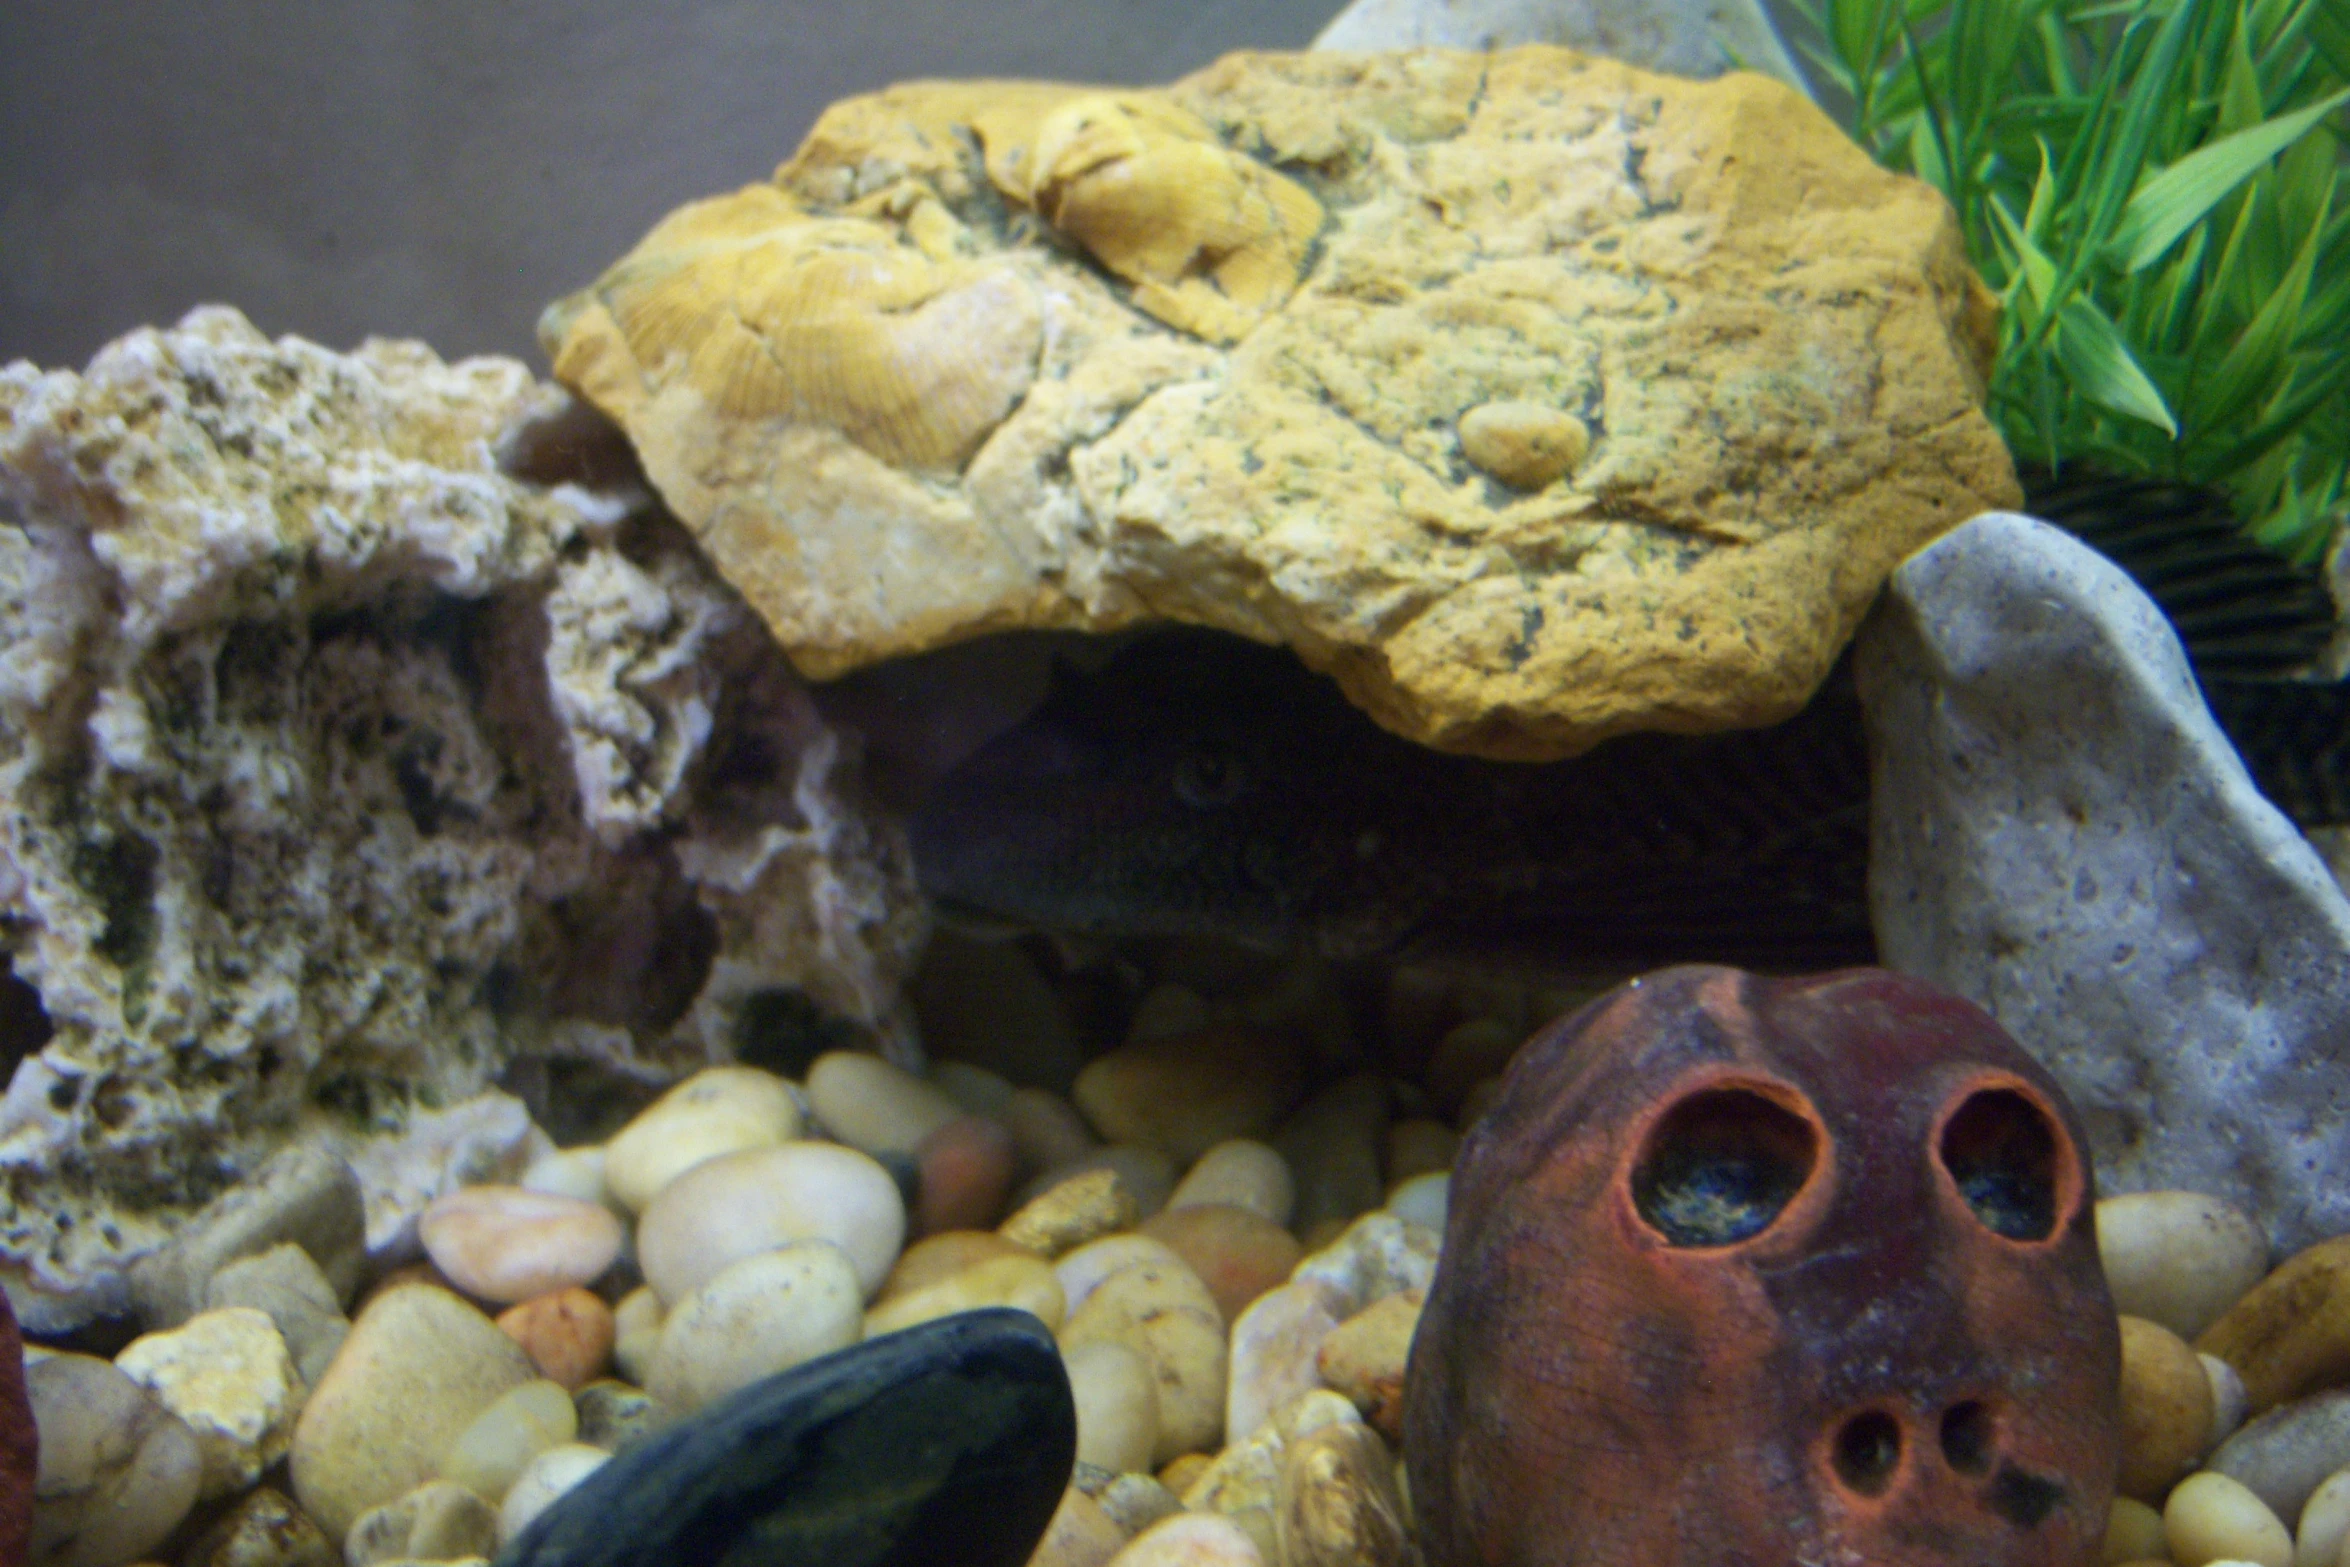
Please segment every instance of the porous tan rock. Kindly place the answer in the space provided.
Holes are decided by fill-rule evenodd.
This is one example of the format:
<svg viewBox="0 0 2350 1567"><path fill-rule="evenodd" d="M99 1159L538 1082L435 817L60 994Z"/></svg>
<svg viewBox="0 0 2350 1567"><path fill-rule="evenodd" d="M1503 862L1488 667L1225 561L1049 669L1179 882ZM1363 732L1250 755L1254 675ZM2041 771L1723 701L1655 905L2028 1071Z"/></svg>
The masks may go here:
<svg viewBox="0 0 2350 1567"><path fill-rule="evenodd" d="M558 375L626 426L654 483L807 674L820 677L993 630L1188 621L1290 645L1390 729L1433 745L1503 758L1557 758L1629 729L1701 730L1784 718L1814 689L1894 563L1964 516L2017 499L2009 459L1979 408L1994 311L1940 195L1879 168L1796 90L1751 74L1700 84L1546 46L1495 53L1239 54L1161 90L998 82L913 84L835 104L772 181L686 206L540 324Z"/></svg>
<svg viewBox="0 0 2350 1567"><path fill-rule="evenodd" d="M764 630L620 465L600 474L582 454L619 444L602 421L510 359L445 363L418 343L373 341L348 354L258 332L238 313L214 306L109 345L80 373L13 363L0 372L0 717L0 914L12 929L11 974L33 990L53 1032L0 1098L0 1149L17 1182L0 1224L0 1270L27 1329L55 1333L132 1305L127 1269L286 1146L319 1147L358 1173L374 1259L404 1243L418 1208L456 1183L513 1177L539 1148L512 1146L513 1168L481 1167L523 1117L467 1110L516 1055L543 1052L665 1074L727 1055L770 998L787 995L912 1060L914 1034L898 993L927 923L900 846L857 793L853 764ZM183 1317L205 1301L202 1269L147 1294ZM760 759L750 769L699 767L705 755ZM252 1234L254 1248L308 1233Z"/></svg>
<svg viewBox="0 0 2350 1567"><path fill-rule="evenodd" d="M178 1327L136 1339L116 1357L116 1366L144 1387L195 1435L205 1465L199 1497L209 1499L233 1495L255 1484L264 1469L286 1454L306 1391L282 1336L266 1313L252 1307L231 1307L197 1314Z"/></svg>

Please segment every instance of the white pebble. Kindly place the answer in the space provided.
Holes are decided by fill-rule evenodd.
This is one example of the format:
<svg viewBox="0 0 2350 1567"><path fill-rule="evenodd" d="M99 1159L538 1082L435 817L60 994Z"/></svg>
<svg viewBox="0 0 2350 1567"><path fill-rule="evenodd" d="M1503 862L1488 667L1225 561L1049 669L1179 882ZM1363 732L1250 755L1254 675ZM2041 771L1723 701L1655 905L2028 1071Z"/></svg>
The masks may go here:
<svg viewBox="0 0 2350 1567"><path fill-rule="evenodd" d="M601 1204L610 1202L604 1175L605 1148L599 1144L560 1150L537 1158L525 1170L517 1183L525 1190Z"/></svg>
<svg viewBox="0 0 2350 1567"><path fill-rule="evenodd" d="M2215 1449L2245 1423L2249 1410L2249 1398L2242 1377L2233 1366L2215 1356L2198 1352L2211 1388L2213 1413L2205 1452Z"/></svg>
<svg viewBox="0 0 2350 1567"><path fill-rule="evenodd" d="M1444 1232L1448 1211L1450 1174L1439 1171L1426 1173L1401 1182L1389 1193L1385 1205L1387 1211L1402 1219L1439 1235Z"/></svg>
<svg viewBox="0 0 2350 1567"><path fill-rule="evenodd" d="M2209 1470L2190 1475L2173 1489L2164 1507L2165 1536L2176 1567L2210 1567L2222 1561L2243 1561L2261 1567L2292 1567L2294 1556L2292 1539L2274 1512L2243 1484Z"/></svg>
<svg viewBox="0 0 2350 1567"><path fill-rule="evenodd" d="M501 1546L512 1543L544 1510L608 1461L612 1455L599 1448L568 1442L541 1453L528 1464L508 1490L499 1511L499 1538Z"/></svg>
<svg viewBox="0 0 2350 1567"><path fill-rule="evenodd" d="M1159 1432L1156 1384L1152 1364L1132 1346L1112 1340L1098 1340L1067 1346L1062 1353L1076 1406L1077 1459L1114 1473L1149 1471Z"/></svg>
<svg viewBox="0 0 2350 1567"><path fill-rule="evenodd" d="M449 1280L473 1297L508 1305L595 1281L616 1261L625 1235L619 1219L601 1203L500 1185L466 1187L437 1198L424 1209L417 1226L425 1253Z"/></svg>
<svg viewBox="0 0 2350 1567"><path fill-rule="evenodd" d="M542 1378L527 1382L503 1395L472 1421L441 1455L438 1466L439 1477L466 1487L493 1505L505 1495L523 1469L542 1452L573 1439L577 1433L576 1409L572 1397L560 1384Z"/></svg>
<svg viewBox="0 0 2350 1567"><path fill-rule="evenodd" d="M742 1258L799 1240L827 1240L849 1255L862 1290L870 1297L886 1276L903 1243L907 1218L897 1183L881 1165L861 1152L834 1144L803 1142L739 1152L708 1161L671 1182L642 1213L637 1234L639 1260L646 1278L665 1302L677 1302L725 1267Z"/></svg>
<svg viewBox="0 0 2350 1567"><path fill-rule="evenodd" d="M2263 1230L2238 1208L2215 1197L2190 1192L2164 1191L2110 1197L2096 1204L2095 1219L2101 1261L2116 1311L2160 1323L2190 1343L2263 1276L2268 1266L2268 1244Z"/></svg>
<svg viewBox="0 0 2350 1567"><path fill-rule="evenodd" d="M1295 1205L1295 1187L1292 1173L1284 1157L1267 1143L1237 1137L1217 1144L1203 1152L1173 1191L1166 1205L1171 1208L1211 1204L1225 1204L1245 1208L1277 1226L1287 1226Z"/></svg>
<svg viewBox="0 0 2350 1567"><path fill-rule="evenodd" d="M769 1375L857 1342L861 1333L863 1296L851 1260L837 1247L822 1241L805 1241L747 1257L727 1267L684 1298L666 1317L645 1389L671 1408L691 1412Z"/></svg>
<svg viewBox="0 0 2350 1567"><path fill-rule="evenodd" d="M1145 1263L1162 1266L1187 1266L1173 1249L1155 1238L1130 1231L1104 1237L1068 1251L1055 1261L1055 1271L1062 1288L1065 1313L1073 1314L1102 1280L1125 1267Z"/></svg>
<svg viewBox="0 0 2350 1567"><path fill-rule="evenodd" d="M788 1083L772 1074L744 1066L705 1069L680 1083L640 1113L605 1146L604 1177L611 1196L630 1212L641 1212L667 1182L705 1160L746 1149L774 1146L801 1136L803 1116Z"/></svg>
<svg viewBox="0 0 2350 1567"><path fill-rule="evenodd" d="M2344 1468L2322 1480L2302 1508L2295 1529L2294 1567L2334 1567L2342 1554L2346 1537L2350 1539L2350 1468Z"/></svg>

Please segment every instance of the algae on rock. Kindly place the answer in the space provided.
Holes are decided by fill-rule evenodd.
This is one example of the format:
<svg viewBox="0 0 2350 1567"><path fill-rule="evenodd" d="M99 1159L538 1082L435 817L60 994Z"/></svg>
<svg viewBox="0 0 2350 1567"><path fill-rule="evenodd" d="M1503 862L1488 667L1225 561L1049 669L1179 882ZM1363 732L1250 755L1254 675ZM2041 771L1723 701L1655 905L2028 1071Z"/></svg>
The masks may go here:
<svg viewBox="0 0 2350 1567"><path fill-rule="evenodd" d="M631 480L598 487L521 477L535 433L556 429L569 400L509 360L442 362L419 344L371 341L350 355L260 334L232 310L209 308L110 345L83 374L0 368L0 934L24 1056L0 1105L0 1277L29 1326L53 1331L124 1304L122 1272L196 1206L286 1141L320 1140L371 1172L370 1244L391 1246L457 1152L438 1115L482 1094L518 1054L585 1055L648 1078L730 1053L756 997L787 990L902 1052L912 1045L896 994L923 922L895 837L859 806L852 767L754 621Z"/></svg>

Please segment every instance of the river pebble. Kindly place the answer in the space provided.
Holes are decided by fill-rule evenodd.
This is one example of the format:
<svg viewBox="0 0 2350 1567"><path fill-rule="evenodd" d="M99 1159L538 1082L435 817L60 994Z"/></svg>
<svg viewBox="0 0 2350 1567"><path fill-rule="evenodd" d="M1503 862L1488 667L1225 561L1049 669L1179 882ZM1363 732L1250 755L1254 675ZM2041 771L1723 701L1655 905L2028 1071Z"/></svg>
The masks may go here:
<svg viewBox="0 0 2350 1567"><path fill-rule="evenodd" d="M967 1113L1000 1120L1017 1089L1010 1080L987 1068L962 1061L944 1060L935 1063L929 1074L930 1081Z"/></svg>
<svg viewBox="0 0 2350 1567"><path fill-rule="evenodd" d="M2126 1314L2120 1318L2122 1460L2118 1484L2122 1494L2151 1502L2160 1499L2206 1450L2212 1414L2210 1381L2195 1351L2166 1326Z"/></svg>
<svg viewBox="0 0 2350 1567"><path fill-rule="evenodd" d="M504 1496L498 1511L498 1533L501 1547L517 1539L545 1510L606 1464L613 1456L599 1448L577 1443L566 1443L541 1452L524 1467Z"/></svg>
<svg viewBox="0 0 2350 1567"><path fill-rule="evenodd" d="M1009 1241L1051 1259L1105 1235L1131 1228L1140 1218L1140 1209L1130 1186L1112 1169L1094 1169L1063 1180L1029 1201L1004 1222L998 1232Z"/></svg>
<svg viewBox="0 0 2350 1567"><path fill-rule="evenodd" d="M1156 1376L1151 1361L1129 1344L1106 1338L1065 1345L1063 1357L1075 1404L1078 1460L1116 1473L1149 1469L1157 1447L1159 1426Z"/></svg>
<svg viewBox="0 0 2350 1567"><path fill-rule="evenodd" d="M2294 1532L2295 1550L2294 1567L2334 1567L2342 1554L2345 1539L2350 1537L2350 1467L2333 1471L2313 1489L2299 1513Z"/></svg>
<svg viewBox="0 0 2350 1567"><path fill-rule="evenodd" d="M1221 1204L1198 1204L1161 1211L1143 1223L1140 1232L1167 1244L1206 1284L1226 1322L1231 1322L1249 1303L1285 1280L1302 1256L1302 1248L1291 1233L1243 1207Z"/></svg>
<svg viewBox="0 0 2350 1567"><path fill-rule="evenodd" d="M1357 1217L1381 1206L1386 1191L1378 1157L1389 1125L1391 1093L1385 1077L1362 1072L1319 1089L1271 1139L1291 1169L1296 1185L1296 1205L1289 1224L1309 1248L1329 1244Z"/></svg>
<svg viewBox="0 0 2350 1567"><path fill-rule="evenodd" d="M1075 1312L1101 1280L1125 1267L1145 1263L1162 1266L1186 1266L1172 1249L1151 1237L1132 1230L1104 1237L1063 1254L1055 1263L1056 1275L1061 1283L1068 1311Z"/></svg>
<svg viewBox="0 0 2350 1567"><path fill-rule="evenodd" d="M1111 1560L1112 1567L1265 1567L1265 1557L1249 1534L1231 1519L1216 1514L1186 1513L1160 1521L1129 1542Z"/></svg>
<svg viewBox="0 0 2350 1567"><path fill-rule="evenodd" d="M606 1146L604 1173L609 1195L629 1212L641 1213L663 1187L696 1164L726 1154L785 1143L802 1135L802 1116L797 1102L784 1080L753 1067L709 1067L679 1083L630 1121Z"/></svg>
<svg viewBox="0 0 2350 1567"><path fill-rule="evenodd" d="M1401 1441L1405 1377L1411 1344L1425 1300L1425 1292L1414 1289L1390 1295L1341 1322L1322 1339L1314 1362L1324 1384L1347 1397L1381 1435L1393 1443Z"/></svg>
<svg viewBox="0 0 2350 1567"><path fill-rule="evenodd" d="M2119 1564L2152 1558L2167 1560L2168 1545L2161 1512L2149 1504L2127 1496L2117 1496L2112 1504L2108 1524L2101 1547L2100 1561L2106 1564Z"/></svg>
<svg viewBox="0 0 2350 1567"><path fill-rule="evenodd" d="M2258 1282L2267 1269L2268 1243L2260 1227L2241 1210L2219 1199L2189 1192L2167 1191L2109 1197L2095 1205L2099 1255L2117 1312L2157 1322L2190 1343Z"/></svg>
<svg viewBox="0 0 2350 1567"><path fill-rule="evenodd" d="M435 1476L439 1456L486 1407L536 1374L527 1357L488 1317L454 1294L429 1284L406 1284L378 1295L362 1309L340 1354L305 1405L295 1429L290 1458L296 1496L307 1513L332 1537L342 1537L361 1513L395 1499Z"/></svg>
<svg viewBox="0 0 2350 1567"><path fill-rule="evenodd" d="M2208 1567L2220 1561L2241 1561L2264 1567L2292 1567L2294 1545L2282 1522L2253 1492L2229 1477L2205 1471L2190 1476L2173 1489L2162 1511L2168 1552L2178 1567Z"/></svg>
<svg viewBox="0 0 2350 1567"><path fill-rule="evenodd" d="M1023 1204L1062 1183L1099 1169L1115 1173L1135 1197L1138 1217L1148 1217L1164 1208L1175 1186L1178 1171L1175 1162L1158 1149L1135 1143L1100 1144L1075 1158L1053 1166L1029 1180L1015 1196L1015 1205Z"/></svg>
<svg viewBox="0 0 2350 1567"><path fill-rule="evenodd" d="M2213 1407L2212 1425L2209 1439L2210 1447L2215 1448L2242 1427L2248 1415L2248 1397L2240 1375L2224 1361L2210 1354L2198 1352L2198 1359L2203 1366L2211 1388Z"/></svg>
<svg viewBox="0 0 2350 1567"><path fill-rule="evenodd" d="M1399 1183L1427 1174L1449 1172L1459 1149L1460 1135L1445 1122L1424 1118L1409 1118L1394 1122L1388 1129L1383 1173L1391 1191Z"/></svg>
<svg viewBox="0 0 2350 1567"><path fill-rule="evenodd" d="M225 1264L284 1242L297 1243L312 1257L333 1287L338 1301L350 1299L366 1258L365 1212L359 1180L346 1161L314 1147L293 1147L273 1155L238 1184L227 1189L178 1230L168 1244L140 1259L130 1270L131 1293L142 1320L150 1329L174 1326L204 1308L209 1281Z"/></svg>
<svg viewBox="0 0 2350 1567"><path fill-rule="evenodd" d="M1128 1536L1093 1499L1072 1485L1065 1491L1026 1567L1103 1567L1125 1544Z"/></svg>
<svg viewBox="0 0 2350 1567"><path fill-rule="evenodd" d="M1358 1219L1326 1247L1303 1259L1293 1274L1293 1280L1317 1280L1334 1285L1345 1303L1344 1315L1350 1315L1391 1294L1410 1289L1426 1290L1431 1285L1441 1243L1439 1234L1386 1212L1375 1212Z"/></svg>
<svg viewBox="0 0 2350 1567"><path fill-rule="evenodd" d="M553 1196L561 1196L606 1206L614 1202L605 1179L606 1149L599 1144L557 1150L532 1160L515 1182L525 1190Z"/></svg>
<svg viewBox="0 0 2350 1567"><path fill-rule="evenodd" d="M2317 1485L2335 1470L2350 1465L2350 1390L2336 1389L2281 1405L2248 1423L2212 1452L2205 1467L2243 1483L2282 1519L2296 1517Z"/></svg>
<svg viewBox="0 0 2350 1567"><path fill-rule="evenodd" d="M823 1241L804 1241L737 1260L700 1285L667 1314L645 1387L654 1397L680 1411L694 1411L769 1375L857 1342L862 1331L863 1291L853 1262L839 1247Z"/></svg>
<svg viewBox="0 0 2350 1567"><path fill-rule="evenodd" d="M664 1308L659 1296L648 1284L630 1291L614 1307L614 1344L612 1358L616 1369L631 1382L642 1385L649 1374L652 1358L658 1347Z"/></svg>
<svg viewBox="0 0 2350 1567"><path fill-rule="evenodd" d="M1334 1423L1293 1438L1284 1454L1277 1519L1280 1562L1286 1567L1398 1567L1414 1556L1397 1487L1394 1460L1377 1433L1360 1424Z"/></svg>
<svg viewBox="0 0 2350 1567"><path fill-rule="evenodd" d="M484 1185L455 1190L429 1203L418 1220L418 1235L427 1256L460 1291L503 1306L596 1281L617 1259L625 1236L619 1219L599 1202L526 1190L518 1186Z"/></svg>
<svg viewBox="0 0 2350 1567"><path fill-rule="evenodd" d="M181 1558L188 1567L345 1567L341 1552L287 1496L265 1485L246 1493L191 1544Z"/></svg>
<svg viewBox="0 0 2350 1567"><path fill-rule="evenodd" d="M1059 1168L1079 1159L1096 1147L1099 1141L1066 1097L1040 1088L1020 1088L1006 1102L998 1114L1012 1136L1023 1169L1039 1171Z"/></svg>
<svg viewBox="0 0 2350 1567"><path fill-rule="evenodd" d="M54 1354L27 1367L27 1394L40 1442L40 1484L27 1560L45 1567L118 1567L152 1552L176 1529L196 1502L205 1470L195 1435L136 1382L107 1360L76 1354Z"/></svg>
<svg viewBox="0 0 2350 1567"><path fill-rule="evenodd" d="M205 1308L250 1307L264 1312L278 1329L305 1387L317 1385L351 1327L330 1282L307 1252L289 1241L227 1264L209 1280Z"/></svg>
<svg viewBox="0 0 2350 1567"><path fill-rule="evenodd" d="M1450 1175L1440 1172L1421 1175L1400 1183L1390 1189L1384 1206L1387 1211L1440 1237L1444 1231L1448 1212Z"/></svg>
<svg viewBox="0 0 2350 1567"><path fill-rule="evenodd" d="M351 1525L343 1544L346 1567L375 1567L381 1563L404 1560L444 1560L493 1554L497 1547L497 1514L492 1504L467 1486L435 1478L362 1515Z"/></svg>
<svg viewBox="0 0 2350 1567"><path fill-rule="evenodd" d="M900 1255L875 1297L876 1306L898 1295L924 1288L978 1263L1005 1256L1035 1256L1028 1248L1019 1246L991 1230L955 1230L925 1237L908 1246Z"/></svg>
<svg viewBox="0 0 2350 1567"><path fill-rule="evenodd" d="M1214 1449L1223 1431L1227 1353L1224 1327L1212 1296L1187 1266L1143 1264L1123 1268L1100 1281L1062 1327L1061 1342L1068 1346L1103 1339L1128 1345L1151 1363L1157 1384L1159 1435L1152 1461L1162 1464L1185 1452Z"/></svg>
<svg viewBox="0 0 2350 1567"><path fill-rule="evenodd" d="M1037 1317L1049 1332L1058 1329L1065 1316L1064 1295L1052 1265L1034 1253L987 1258L940 1279L880 1301L865 1314L865 1337L891 1332L955 1313L999 1306L1023 1310Z"/></svg>
<svg viewBox="0 0 2350 1567"><path fill-rule="evenodd" d="M1353 1311L1353 1297L1325 1279L1301 1278L1274 1289L1258 1299L1233 1324L1230 1339L1230 1370L1225 1409L1225 1430L1235 1439L1254 1432L1293 1399L1322 1386L1318 1363L1321 1345Z"/></svg>
<svg viewBox="0 0 2350 1567"><path fill-rule="evenodd" d="M1234 1023L1163 1035L1125 1044L1092 1061L1078 1074L1071 1096L1077 1108L1106 1141L1138 1143L1157 1148L1179 1164L1188 1164L1217 1143L1236 1137L1262 1138L1277 1126L1301 1089L1303 1067L1294 1046L1279 1032Z"/></svg>
<svg viewBox="0 0 2350 1567"><path fill-rule="evenodd" d="M196 1439L204 1464L198 1499L209 1500L237 1494L255 1483L263 1470L287 1452L306 1390L281 1336L268 1315L249 1306L200 1312L176 1328L137 1338L116 1357L116 1365L183 1421Z"/></svg>
<svg viewBox="0 0 2350 1567"><path fill-rule="evenodd" d="M1271 1224L1287 1227L1295 1208L1295 1183L1286 1161L1270 1144L1252 1139L1229 1139L1210 1148L1189 1168L1168 1199L1168 1208L1224 1203L1251 1211Z"/></svg>
<svg viewBox="0 0 2350 1567"><path fill-rule="evenodd" d="M542 1376L572 1391L602 1375L610 1364L616 1336L614 1313L593 1291L575 1287L536 1297L511 1307L494 1320L522 1348Z"/></svg>
<svg viewBox="0 0 2350 1567"><path fill-rule="evenodd" d="M543 1377L521 1384L496 1400L459 1433L440 1457L437 1467L439 1477L466 1486L491 1503L501 1499L527 1464L547 1449L573 1440L577 1431L577 1414L569 1390Z"/></svg>
<svg viewBox="0 0 2350 1567"><path fill-rule="evenodd" d="M985 1228L1002 1218L1017 1172L1018 1156L1010 1132L997 1121L979 1115L961 1115L933 1130L914 1150L919 1192L912 1229L916 1235Z"/></svg>
<svg viewBox="0 0 2350 1567"><path fill-rule="evenodd" d="M639 1387L608 1378L589 1383L573 1396L577 1417L577 1441L618 1454L666 1426L675 1415Z"/></svg>
<svg viewBox="0 0 2350 1567"><path fill-rule="evenodd" d="M1181 1501L1162 1483L1148 1472L1124 1472L1114 1476L1095 1497L1103 1512L1130 1538L1161 1519L1183 1511Z"/></svg>
<svg viewBox="0 0 2350 1567"><path fill-rule="evenodd" d="M897 1257L905 1233L906 1213L896 1183L882 1166L865 1153L838 1145L800 1142L724 1155L701 1164L670 1183L642 1213L636 1248L646 1279L665 1302L677 1303L722 1269L743 1258L795 1241L823 1240L839 1248L852 1262L860 1288L868 1295L877 1290Z"/></svg>
<svg viewBox="0 0 2350 1567"><path fill-rule="evenodd" d="M2244 1381L2250 1412L2256 1415L2303 1392L2350 1381L2350 1235L2311 1245L2279 1266L2222 1313L2195 1342L2196 1348L2232 1364Z"/></svg>
<svg viewBox="0 0 2350 1567"><path fill-rule="evenodd" d="M965 1113L952 1097L936 1085L880 1057L864 1051L838 1050L819 1055L808 1071L807 1088L817 1119L840 1141L870 1154L912 1154L928 1136Z"/></svg>

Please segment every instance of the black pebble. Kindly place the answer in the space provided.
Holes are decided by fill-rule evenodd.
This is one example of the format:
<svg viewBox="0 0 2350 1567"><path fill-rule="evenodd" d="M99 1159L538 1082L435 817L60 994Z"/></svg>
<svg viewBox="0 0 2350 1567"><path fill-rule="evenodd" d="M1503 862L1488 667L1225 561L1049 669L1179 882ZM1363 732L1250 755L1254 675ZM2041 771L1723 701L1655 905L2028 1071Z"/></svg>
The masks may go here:
<svg viewBox="0 0 2350 1567"><path fill-rule="evenodd" d="M614 1458L547 1509L496 1558L502 1567L1023 1567L1059 1504L1075 1461L1075 1413L1067 1377L1051 1334L1029 1313L1001 1308L957 1314L853 1346L756 1383Z"/></svg>

